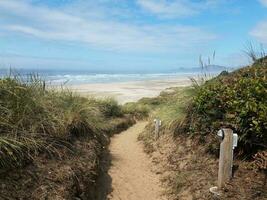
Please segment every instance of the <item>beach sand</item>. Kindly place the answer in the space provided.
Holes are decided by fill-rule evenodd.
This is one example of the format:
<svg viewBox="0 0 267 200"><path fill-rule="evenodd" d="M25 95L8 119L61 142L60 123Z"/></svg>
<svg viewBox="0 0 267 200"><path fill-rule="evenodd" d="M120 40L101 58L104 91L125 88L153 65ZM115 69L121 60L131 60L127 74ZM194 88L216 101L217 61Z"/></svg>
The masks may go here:
<svg viewBox="0 0 267 200"><path fill-rule="evenodd" d="M182 77L184 78L178 77L180 78L165 80L167 79L161 80L153 80L141 81L131 82L109 83L86 84L76 85L72 85L66 86L70 89L84 96L93 96L99 98L105 98L110 97L115 99L121 104L128 102L134 102L144 97L154 97L159 95L161 91L171 87L183 87L188 86L192 83L188 77Z"/></svg>

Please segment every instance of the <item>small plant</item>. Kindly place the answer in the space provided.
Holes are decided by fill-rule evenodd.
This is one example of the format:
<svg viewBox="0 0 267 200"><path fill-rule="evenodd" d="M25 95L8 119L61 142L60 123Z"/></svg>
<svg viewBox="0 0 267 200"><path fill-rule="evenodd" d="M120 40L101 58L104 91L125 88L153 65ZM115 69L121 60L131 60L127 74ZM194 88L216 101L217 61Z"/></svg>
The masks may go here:
<svg viewBox="0 0 267 200"><path fill-rule="evenodd" d="M250 58L253 63L262 63L262 61L266 60L264 59L267 55L264 48L262 44L257 47L252 42L248 42L245 47L245 49L244 53Z"/></svg>
<svg viewBox="0 0 267 200"><path fill-rule="evenodd" d="M200 87L202 85L207 81L213 77L212 75L208 73L208 68L210 68L214 65L211 63L215 61L216 53L216 51L214 51L211 57L208 57L206 61L205 61L200 54L199 59L199 65L201 69L201 73L197 78L195 77L190 77L190 79L192 83L193 88L195 88L195 90L198 90Z"/></svg>

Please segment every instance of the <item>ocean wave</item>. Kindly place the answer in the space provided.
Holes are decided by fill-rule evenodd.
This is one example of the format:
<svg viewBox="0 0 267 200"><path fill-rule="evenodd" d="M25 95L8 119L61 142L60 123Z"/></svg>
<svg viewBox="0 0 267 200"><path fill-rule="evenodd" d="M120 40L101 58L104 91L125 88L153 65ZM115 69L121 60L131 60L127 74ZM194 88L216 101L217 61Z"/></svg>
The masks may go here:
<svg viewBox="0 0 267 200"><path fill-rule="evenodd" d="M186 78L194 76L199 75L199 72L186 72L164 73L91 73L87 72L69 71L63 71L47 70L45 71L38 71L36 74L44 80L54 85L68 84L71 85L77 84L98 83L106 83L129 82L136 81L157 80L169 80L179 78ZM33 71L27 70L21 70L17 72L21 76L27 77ZM7 76L8 71L0 71L0 76ZM24 79L27 80L27 78Z"/></svg>
<svg viewBox="0 0 267 200"><path fill-rule="evenodd" d="M92 83L106 83L119 82L140 81L150 80L167 79L172 79L184 77L186 78L187 77L195 75L196 74L190 73L165 73L167 74L161 73L157 73L159 74L84 74L86 75L80 74L67 74L59 75L61 74L46 76L45 78L46 80L56 84L61 83L75 84Z"/></svg>

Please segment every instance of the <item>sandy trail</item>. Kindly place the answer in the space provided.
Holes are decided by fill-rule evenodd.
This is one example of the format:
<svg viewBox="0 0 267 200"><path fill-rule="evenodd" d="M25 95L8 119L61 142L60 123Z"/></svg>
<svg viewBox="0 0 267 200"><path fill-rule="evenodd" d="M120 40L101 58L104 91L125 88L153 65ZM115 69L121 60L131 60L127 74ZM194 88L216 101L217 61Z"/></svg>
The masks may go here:
<svg viewBox="0 0 267 200"><path fill-rule="evenodd" d="M129 129L113 137L111 143L110 147L110 151L112 158L112 163L110 168L109 173L112 179L112 191L108 198L108 199L113 200L160 200L165 199L161 196L162 190L160 186L159 177L151 171L152 164L149 158L143 151L142 143L141 145L137 140L138 134L142 132L147 123L145 122L140 122L135 125Z"/></svg>

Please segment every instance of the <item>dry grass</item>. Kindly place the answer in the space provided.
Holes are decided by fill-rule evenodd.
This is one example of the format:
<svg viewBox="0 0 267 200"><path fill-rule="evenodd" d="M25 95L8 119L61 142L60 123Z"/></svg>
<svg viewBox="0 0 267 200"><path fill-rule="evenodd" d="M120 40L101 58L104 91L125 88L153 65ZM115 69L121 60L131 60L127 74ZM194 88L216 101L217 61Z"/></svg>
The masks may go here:
<svg viewBox="0 0 267 200"><path fill-rule="evenodd" d="M25 161L30 160L41 152L45 152L50 155L54 155L60 156L57 149L64 148L71 150L71 144L75 138L84 137L95 138L102 142L103 138L103 133L110 125L104 122L109 118L122 117L123 115L120 106L113 100L109 99L105 100L87 99L67 90L55 90L51 89L47 90L45 87L45 83L36 76L30 76L26 79L18 76L14 76L0 79L0 148L1 152L0 159L0 168L4 168L21 166Z"/></svg>

